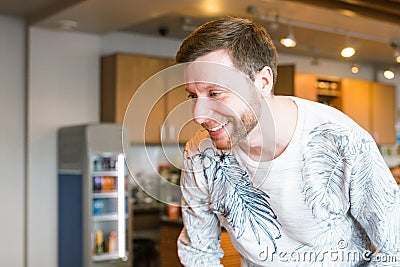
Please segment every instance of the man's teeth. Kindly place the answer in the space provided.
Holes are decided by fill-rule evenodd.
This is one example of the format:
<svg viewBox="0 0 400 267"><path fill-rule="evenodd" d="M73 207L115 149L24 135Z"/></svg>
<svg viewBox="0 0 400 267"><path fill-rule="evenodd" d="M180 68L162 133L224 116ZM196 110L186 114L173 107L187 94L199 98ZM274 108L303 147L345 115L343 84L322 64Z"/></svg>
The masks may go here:
<svg viewBox="0 0 400 267"><path fill-rule="evenodd" d="M222 128L226 125L227 125L227 121L226 123L220 125L213 128L210 128L209 131L214 131L212 132L220 130Z"/></svg>

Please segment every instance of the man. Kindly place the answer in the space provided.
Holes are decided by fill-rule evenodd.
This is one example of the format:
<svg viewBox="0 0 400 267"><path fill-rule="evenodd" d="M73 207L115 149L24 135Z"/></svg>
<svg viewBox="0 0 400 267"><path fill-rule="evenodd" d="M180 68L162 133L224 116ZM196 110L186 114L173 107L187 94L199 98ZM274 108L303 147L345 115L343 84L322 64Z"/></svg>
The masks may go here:
<svg viewBox="0 0 400 267"><path fill-rule="evenodd" d="M293 97L274 96L273 89L277 76L277 59L276 50L266 30L249 20L236 18L224 18L204 24L184 40L176 56L176 63L186 63L186 89L193 102L193 117L203 128L186 144L184 166L181 181L184 228L178 240L178 253L183 266L219 266L223 253L219 246L221 226L229 233L232 242L242 258L242 266L362 266L374 263L400 265L400 192L374 141L370 135L344 114L332 107Z"/></svg>

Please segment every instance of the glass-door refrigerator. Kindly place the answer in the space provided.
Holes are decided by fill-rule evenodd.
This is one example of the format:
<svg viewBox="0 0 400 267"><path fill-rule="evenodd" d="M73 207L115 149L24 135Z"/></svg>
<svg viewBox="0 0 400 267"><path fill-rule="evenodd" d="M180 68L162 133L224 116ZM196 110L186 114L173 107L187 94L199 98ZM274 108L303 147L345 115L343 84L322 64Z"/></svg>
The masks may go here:
<svg viewBox="0 0 400 267"><path fill-rule="evenodd" d="M112 124L91 124L85 125L65 127L58 130L58 225L58 251L59 267L81 267L132 266L132 256L131 223L129 202L128 175L123 148L123 138L128 138L128 134L122 130L122 125Z"/></svg>

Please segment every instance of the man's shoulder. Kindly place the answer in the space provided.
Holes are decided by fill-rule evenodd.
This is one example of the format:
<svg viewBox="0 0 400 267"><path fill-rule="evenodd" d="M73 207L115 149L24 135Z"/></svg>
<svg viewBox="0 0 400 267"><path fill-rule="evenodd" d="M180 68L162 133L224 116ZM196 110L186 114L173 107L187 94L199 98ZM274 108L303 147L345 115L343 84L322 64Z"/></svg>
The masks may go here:
<svg viewBox="0 0 400 267"><path fill-rule="evenodd" d="M301 103L305 111L305 115L304 122L305 120L304 132L308 134L310 138L316 135L322 135L328 138L336 138L336 140L342 140L347 143L347 142L355 144L373 141L373 139L370 134L346 114L334 107L324 104L302 99L297 99L297 103Z"/></svg>
<svg viewBox="0 0 400 267"><path fill-rule="evenodd" d="M351 118L336 107L317 102L299 98L294 98L297 104L302 106L305 111L305 119L306 123L310 124L314 124L318 125L322 123L329 122L334 124L339 125L344 128L352 129L353 128L359 128L360 126Z"/></svg>

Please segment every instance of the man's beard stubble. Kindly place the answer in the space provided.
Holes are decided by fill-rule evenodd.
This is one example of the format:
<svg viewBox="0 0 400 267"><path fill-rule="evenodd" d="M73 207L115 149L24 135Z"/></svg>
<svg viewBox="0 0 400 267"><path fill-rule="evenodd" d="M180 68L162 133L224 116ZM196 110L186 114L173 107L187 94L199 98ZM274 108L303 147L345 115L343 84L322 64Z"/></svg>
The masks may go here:
<svg viewBox="0 0 400 267"><path fill-rule="evenodd" d="M256 110L249 108L244 111L240 116L240 120L234 119L230 120L233 126L232 133L226 132L228 135L228 139L225 144L215 143L215 144L218 149L225 150L230 150L234 146L246 140L250 132L255 128L258 123L257 116L259 112L260 108L259 107L260 103L253 101L254 107ZM256 111L257 115L255 113Z"/></svg>

